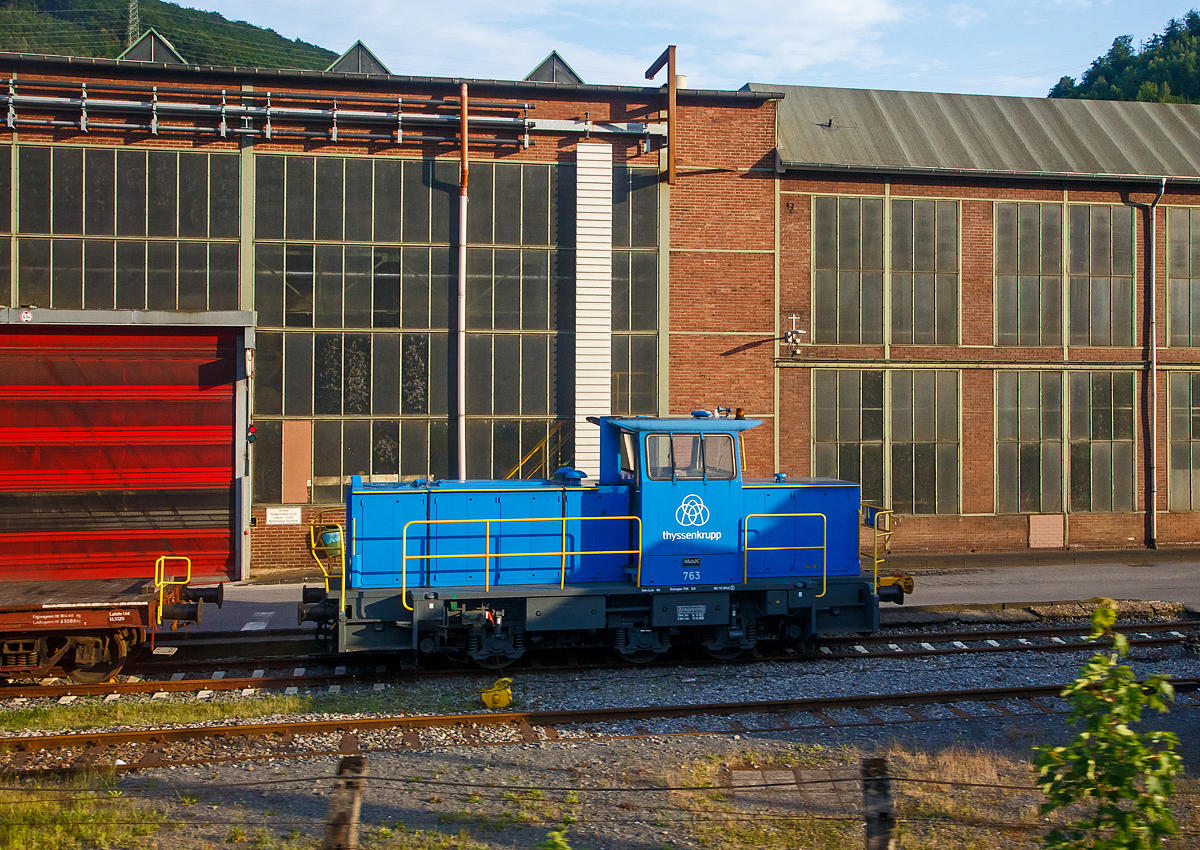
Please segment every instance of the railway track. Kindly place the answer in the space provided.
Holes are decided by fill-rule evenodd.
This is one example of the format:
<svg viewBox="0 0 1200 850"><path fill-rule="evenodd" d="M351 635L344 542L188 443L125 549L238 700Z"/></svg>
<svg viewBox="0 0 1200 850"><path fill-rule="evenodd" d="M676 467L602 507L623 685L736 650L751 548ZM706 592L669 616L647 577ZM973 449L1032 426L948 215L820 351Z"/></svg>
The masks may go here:
<svg viewBox="0 0 1200 850"><path fill-rule="evenodd" d="M374 656L302 655L255 659L150 660L131 666L132 674L120 680L91 685L45 681L38 684L15 683L0 687L0 697L22 699L56 699L70 701L77 696L192 693L202 698L221 691L283 690L286 694L316 688L378 687L428 678L495 675L476 667L424 670L401 669L390 663L387 655ZM1091 626L1041 626L1033 628L992 629L928 632L900 632L825 638L811 653L785 652L774 654L754 652L740 661L804 662L813 659L911 658L974 653L1055 652L1091 651L1096 645L1088 641ZM1200 621L1170 621L1150 624L1121 624L1116 629L1130 636L1130 646L1142 649L1171 646L1200 639ZM629 664L605 658L586 664L547 665L538 660L510 668L511 672L542 673L597 671L614 668L629 669ZM713 666L740 662L727 660L670 658L645 666L649 669L679 666Z"/></svg>
<svg viewBox="0 0 1200 850"><path fill-rule="evenodd" d="M765 734L805 730L934 722L944 720L1040 716L1066 713L1067 704L1058 697L1064 684L1017 687L864 695L846 697L556 711L496 712L435 716L350 717L335 719L79 733L0 738L0 772L24 778L91 771L125 771L156 767L304 758L361 752L410 750L446 746L501 746L562 741L685 735ZM1180 708L1200 708L1200 679L1172 679Z"/></svg>

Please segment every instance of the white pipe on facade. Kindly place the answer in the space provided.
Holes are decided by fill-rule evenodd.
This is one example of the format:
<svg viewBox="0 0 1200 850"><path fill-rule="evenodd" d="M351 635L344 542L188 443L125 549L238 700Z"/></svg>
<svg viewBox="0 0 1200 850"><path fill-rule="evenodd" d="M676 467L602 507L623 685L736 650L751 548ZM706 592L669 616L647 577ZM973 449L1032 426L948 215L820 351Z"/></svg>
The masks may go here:
<svg viewBox="0 0 1200 850"><path fill-rule="evenodd" d="M1156 245L1157 241L1156 208L1164 194L1167 181L1165 177L1161 179L1157 196L1150 205L1149 273L1148 277L1150 328L1150 397L1149 402L1151 456L1147 504L1150 518L1149 548L1157 548L1158 478L1158 400L1157 328L1156 265Z"/></svg>
<svg viewBox="0 0 1200 850"><path fill-rule="evenodd" d="M461 86L461 167L458 228L457 239L458 244L457 339L457 449L458 481L466 481L466 312L467 250L468 156L468 95L467 86L464 82Z"/></svg>

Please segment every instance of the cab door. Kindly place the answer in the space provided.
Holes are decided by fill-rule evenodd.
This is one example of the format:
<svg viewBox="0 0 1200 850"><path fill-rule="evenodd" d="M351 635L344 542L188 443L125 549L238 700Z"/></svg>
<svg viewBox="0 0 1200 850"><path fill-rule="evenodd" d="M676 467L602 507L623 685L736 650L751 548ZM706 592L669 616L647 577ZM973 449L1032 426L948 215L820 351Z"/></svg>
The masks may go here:
<svg viewBox="0 0 1200 850"><path fill-rule="evenodd" d="M639 482L644 551L641 584L647 586L692 587L703 585L726 585L741 581L742 571L738 533L742 510L742 493L736 441L732 433L689 430L644 433L642 440L642 466Z"/></svg>

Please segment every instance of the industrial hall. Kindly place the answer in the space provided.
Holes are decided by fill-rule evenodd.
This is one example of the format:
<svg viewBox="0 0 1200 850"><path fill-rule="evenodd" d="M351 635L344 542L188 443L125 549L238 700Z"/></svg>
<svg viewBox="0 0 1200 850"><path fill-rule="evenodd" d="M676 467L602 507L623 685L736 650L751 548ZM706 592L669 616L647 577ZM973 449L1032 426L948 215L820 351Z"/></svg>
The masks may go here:
<svg viewBox="0 0 1200 850"><path fill-rule="evenodd" d="M16 577L143 573L160 553L189 555L196 575L245 579L252 569L310 565L308 522L340 514L351 475L376 483L420 479L551 477L564 465L598 478L599 417L737 408L767 424L746 434L746 476L832 477L861 482L864 500L893 510L893 553L1194 547L1200 526L1200 106L749 85L735 92L688 89L668 48L645 87L585 84L556 53L520 81L396 77L360 42L323 72L195 66L152 31L118 60L0 53L6 118L0 142L0 238L3 425L3 571Z"/></svg>

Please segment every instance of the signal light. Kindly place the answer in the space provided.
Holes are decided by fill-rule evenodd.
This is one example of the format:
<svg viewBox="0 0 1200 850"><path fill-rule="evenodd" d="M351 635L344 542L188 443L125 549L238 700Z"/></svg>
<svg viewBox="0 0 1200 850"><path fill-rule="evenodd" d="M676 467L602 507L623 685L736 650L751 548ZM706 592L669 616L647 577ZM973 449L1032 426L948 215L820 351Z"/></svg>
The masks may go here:
<svg viewBox="0 0 1200 850"><path fill-rule="evenodd" d="M256 438L256 425L250 424L247 431L247 441L251 443L255 442Z"/></svg>

